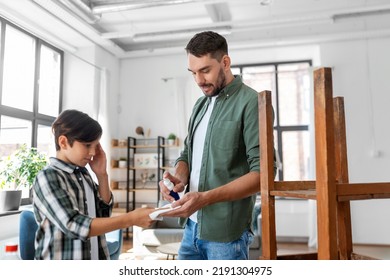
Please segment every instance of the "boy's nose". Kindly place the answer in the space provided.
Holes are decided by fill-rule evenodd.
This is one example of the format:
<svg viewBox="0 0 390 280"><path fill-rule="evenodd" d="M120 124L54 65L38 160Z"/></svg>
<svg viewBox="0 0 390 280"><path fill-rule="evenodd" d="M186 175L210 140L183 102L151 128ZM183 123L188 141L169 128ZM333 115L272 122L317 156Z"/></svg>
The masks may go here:
<svg viewBox="0 0 390 280"><path fill-rule="evenodd" d="M89 151L89 155L94 156L96 152L96 149L94 148L90 148Z"/></svg>

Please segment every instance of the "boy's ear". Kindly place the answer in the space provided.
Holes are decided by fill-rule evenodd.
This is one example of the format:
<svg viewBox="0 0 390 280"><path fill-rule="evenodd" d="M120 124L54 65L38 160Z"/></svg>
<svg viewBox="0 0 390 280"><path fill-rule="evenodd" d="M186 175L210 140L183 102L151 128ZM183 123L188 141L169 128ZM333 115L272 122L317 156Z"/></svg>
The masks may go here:
<svg viewBox="0 0 390 280"><path fill-rule="evenodd" d="M59 145L61 150L66 149L68 146L68 140L66 136L62 135L60 137L59 135L58 142Z"/></svg>

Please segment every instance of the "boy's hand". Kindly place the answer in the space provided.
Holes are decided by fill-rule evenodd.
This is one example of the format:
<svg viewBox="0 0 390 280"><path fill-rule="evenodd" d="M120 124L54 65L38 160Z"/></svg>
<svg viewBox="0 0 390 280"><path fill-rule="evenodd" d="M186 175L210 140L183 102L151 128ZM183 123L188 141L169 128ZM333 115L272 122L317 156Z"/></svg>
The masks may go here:
<svg viewBox="0 0 390 280"><path fill-rule="evenodd" d="M103 175L107 173L107 162L106 155L100 143L96 146L95 154L93 157L93 158L89 164L92 170L96 175L96 176Z"/></svg>
<svg viewBox="0 0 390 280"><path fill-rule="evenodd" d="M132 224L135 225L145 228L147 228L151 226L154 222L155 221L151 219L149 215L156 210L153 208L137 208L127 214L131 215Z"/></svg>

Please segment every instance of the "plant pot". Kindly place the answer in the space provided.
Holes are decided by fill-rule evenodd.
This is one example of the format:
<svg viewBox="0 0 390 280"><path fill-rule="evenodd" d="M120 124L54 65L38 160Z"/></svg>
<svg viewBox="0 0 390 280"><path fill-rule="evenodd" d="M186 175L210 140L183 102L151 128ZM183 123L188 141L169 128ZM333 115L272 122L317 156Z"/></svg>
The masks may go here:
<svg viewBox="0 0 390 280"><path fill-rule="evenodd" d="M118 139L112 139L111 142L111 146L114 147L118 146Z"/></svg>
<svg viewBox="0 0 390 280"><path fill-rule="evenodd" d="M111 162L111 167L115 168L119 166L118 165L119 161L117 160L112 159Z"/></svg>
<svg viewBox="0 0 390 280"><path fill-rule="evenodd" d="M120 160L118 164L119 168L126 168L127 166L127 161L123 160Z"/></svg>
<svg viewBox="0 0 390 280"><path fill-rule="evenodd" d="M21 203L22 191L23 190L1 190L0 193L0 212L13 211L18 210Z"/></svg>
<svg viewBox="0 0 390 280"><path fill-rule="evenodd" d="M168 139L167 142L168 140L168 145L172 145L172 147L175 143L175 139Z"/></svg>

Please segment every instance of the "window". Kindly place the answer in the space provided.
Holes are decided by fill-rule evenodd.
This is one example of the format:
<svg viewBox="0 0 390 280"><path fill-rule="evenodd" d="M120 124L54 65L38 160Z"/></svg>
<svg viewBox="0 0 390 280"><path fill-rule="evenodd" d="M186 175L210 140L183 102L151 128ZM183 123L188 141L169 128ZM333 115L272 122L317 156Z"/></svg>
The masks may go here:
<svg viewBox="0 0 390 280"><path fill-rule="evenodd" d="M33 111L34 74L35 54L35 40L31 37L15 28L9 25L5 25L4 55L3 72L2 99L2 105L3 105L28 111Z"/></svg>
<svg viewBox="0 0 390 280"><path fill-rule="evenodd" d="M275 147L277 151L277 157L279 164L277 179L282 180L307 180L309 176L310 137L309 133L310 113L310 73L311 61L300 61L296 62L273 63L256 65L240 65L232 67L233 74L241 74L244 83L250 86L259 92L265 90L270 90L272 93L272 101L275 113L274 130Z"/></svg>
<svg viewBox="0 0 390 280"><path fill-rule="evenodd" d="M61 110L63 52L6 20L0 17L1 36L0 41L0 92L0 158L8 156L24 143L31 147L37 147L39 151L52 155L54 150L51 132L51 125ZM28 196L27 192L24 197Z"/></svg>

